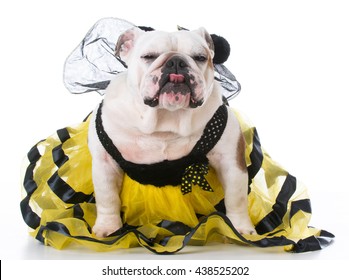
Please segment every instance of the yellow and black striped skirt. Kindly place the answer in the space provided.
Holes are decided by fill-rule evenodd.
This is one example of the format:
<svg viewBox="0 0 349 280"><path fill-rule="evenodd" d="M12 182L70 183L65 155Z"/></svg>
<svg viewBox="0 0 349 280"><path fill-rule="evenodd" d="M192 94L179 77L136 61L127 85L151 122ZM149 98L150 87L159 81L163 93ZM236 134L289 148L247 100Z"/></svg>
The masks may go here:
<svg viewBox="0 0 349 280"><path fill-rule="evenodd" d="M335 236L327 231L310 227L311 210L310 201L305 186L271 159L261 146L256 129L241 115L234 111L240 123L246 143L245 155L248 168L249 180L248 199L250 216L258 234L254 235L240 235L225 214L223 189L213 170L209 169L206 179L214 191L208 192L195 185L190 193L183 196L180 186L167 186L160 188L149 185L142 185L125 175L121 192L123 228L105 238L97 238L91 230L96 218L96 211L91 171L91 158L87 144L87 137L89 118L80 124L58 130L53 135L38 143L28 152L23 173L23 198L20 205L24 221L29 226L31 235L46 245L61 249L74 242L98 251L104 251L141 246L159 254L168 254L177 252L187 245L203 245L209 242L237 242L260 247L283 246L286 251L301 252L319 250L331 243Z"/></svg>

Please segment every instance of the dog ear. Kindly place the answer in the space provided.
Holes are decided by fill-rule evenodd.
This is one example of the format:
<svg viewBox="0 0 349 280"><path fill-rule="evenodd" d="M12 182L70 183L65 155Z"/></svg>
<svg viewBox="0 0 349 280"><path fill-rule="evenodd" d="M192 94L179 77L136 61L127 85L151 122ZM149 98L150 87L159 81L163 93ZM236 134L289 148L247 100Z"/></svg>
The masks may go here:
<svg viewBox="0 0 349 280"><path fill-rule="evenodd" d="M204 27L200 27L199 29L195 30L196 32L204 38L208 45L209 49L213 52L215 51L214 44L213 40L212 40L211 36Z"/></svg>
<svg viewBox="0 0 349 280"><path fill-rule="evenodd" d="M230 52L230 45L228 41L223 37L219 36L215 34L210 34L211 39L207 37L208 32L203 28L198 29L200 30L196 30L200 35L204 37L210 48L210 49L214 51L213 63L216 64L223 64L229 58ZM178 30L183 30L187 31L189 30L185 28L180 26L177 26ZM212 42L213 46L211 44L211 40Z"/></svg>
<svg viewBox="0 0 349 280"><path fill-rule="evenodd" d="M127 30L119 36L116 46L115 51L115 55L125 62L127 63L127 60L134 46L134 44L136 40L144 31L137 27L133 27L133 28Z"/></svg>

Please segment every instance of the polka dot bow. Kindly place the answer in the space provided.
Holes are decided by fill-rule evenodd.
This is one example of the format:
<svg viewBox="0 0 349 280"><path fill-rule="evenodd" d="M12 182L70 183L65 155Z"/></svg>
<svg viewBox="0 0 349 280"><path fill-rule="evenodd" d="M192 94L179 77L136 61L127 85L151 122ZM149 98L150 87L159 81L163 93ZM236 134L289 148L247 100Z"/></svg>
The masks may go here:
<svg viewBox="0 0 349 280"><path fill-rule="evenodd" d="M210 186L205 177L205 176L208 172L208 166L207 164L199 163L201 164L196 163L191 165L187 167L183 175L181 185L181 191L183 195L184 195L191 192L192 191L192 187L193 185L197 185L201 187L202 189L206 191L213 192L213 190Z"/></svg>

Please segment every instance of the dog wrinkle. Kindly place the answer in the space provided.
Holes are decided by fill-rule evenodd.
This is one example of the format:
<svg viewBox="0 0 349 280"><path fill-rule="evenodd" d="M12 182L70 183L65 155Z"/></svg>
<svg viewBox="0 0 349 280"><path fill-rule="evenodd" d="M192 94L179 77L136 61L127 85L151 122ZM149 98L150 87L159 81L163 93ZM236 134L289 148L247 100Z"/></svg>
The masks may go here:
<svg viewBox="0 0 349 280"><path fill-rule="evenodd" d="M178 51L179 47L179 41L177 37L175 36L171 36L170 41L171 39L171 44L173 52L174 51Z"/></svg>
<svg viewBox="0 0 349 280"><path fill-rule="evenodd" d="M154 84L158 84L157 83L159 79L156 75L152 75L151 78L152 76L152 81Z"/></svg>
<svg viewBox="0 0 349 280"><path fill-rule="evenodd" d="M107 151L102 151L104 152L99 153L101 159L103 163L107 165L107 166L111 166L114 171L119 172L119 168L118 170L117 165L113 158L111 157Z"/></svg>

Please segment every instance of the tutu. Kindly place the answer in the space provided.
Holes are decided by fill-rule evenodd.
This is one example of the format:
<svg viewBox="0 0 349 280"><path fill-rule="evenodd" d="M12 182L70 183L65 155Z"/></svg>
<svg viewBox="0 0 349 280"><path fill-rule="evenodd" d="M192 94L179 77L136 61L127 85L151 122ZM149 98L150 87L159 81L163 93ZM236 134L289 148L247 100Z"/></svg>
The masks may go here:
<svg viewBox="0 0 349 280"><path fill-rule="evenodd" d="M155 253L166 254L177 252L187 245L204 245L208 242L237 242L260 247L283 246L286 251L302 252L322 249L333 240L334 235L326 231L309 227L311 212L310 200L304 185L280 166L262 149L256 129L238 112L234 112L240 123L246 144L245 158L248 167L249 183L248 196L249 214L258 234L254 235L241 235L225 215L224 200L224 192L214 170L210 168L205 178L214 192L206 191L194 184L192 192L182 195L181 186L167 186L160 188L150 185L143 185L133 180L125 174L121 194L121 214L124 226L113 234L105 238L97 238L91 230L96 218L96 212L91 167L91 157L87 144L89 118L77 125L64 128L37 144L28 152L23 180L24 196L20 206L24 220L29 227L31 236L48 245L61 250L73 242L97 251L104 251L141 246Z"/></svg>

